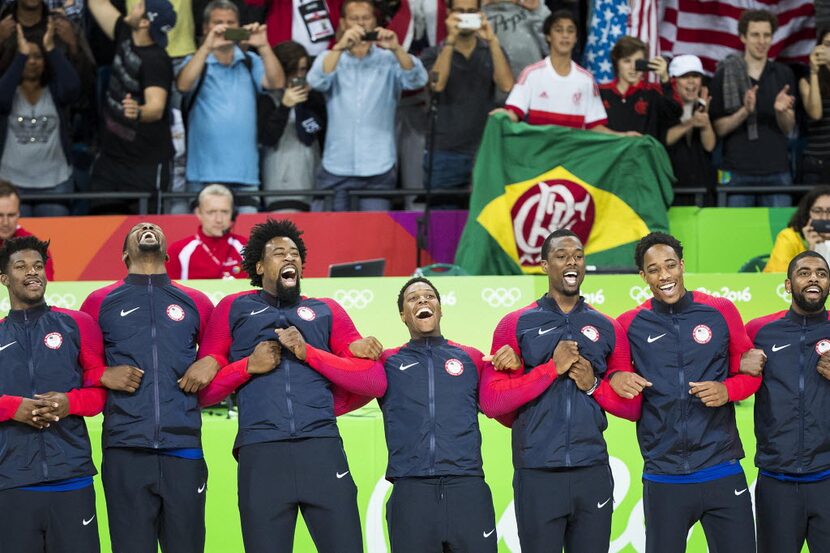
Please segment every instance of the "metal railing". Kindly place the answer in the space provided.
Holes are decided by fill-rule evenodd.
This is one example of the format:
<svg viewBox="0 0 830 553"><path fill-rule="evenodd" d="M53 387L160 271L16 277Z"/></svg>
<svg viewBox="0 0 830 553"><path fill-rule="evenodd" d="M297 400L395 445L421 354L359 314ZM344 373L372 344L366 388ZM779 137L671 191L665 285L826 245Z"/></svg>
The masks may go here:
<svg viewBox="0 0 830 553"><path fill-rule="evenodd" d="M139 215L147 215L152 201L155 207L154 214L163 214L162 206L172 200L196 200L198 192L162 192L158 194L147 192L81 192L58 194L36 193L21 193L21 201L63 201L86 200L137 201ZM725 185L717 185L714 190L717 199L716 207L727 207L728 196L738 194L801 194L810 190L816 186L799 184L784 187L770 186L737 187ZM333 190L316 190L298 189L288 190L233 191L237 198L274 198L287 197L322 198L324 211L330 211L335 193ZM351 210L357 211L360 199L365 197L395 199L399 198L418 197L424 198L427 194L427 189L396 189L392 190L346 190ZM471 188L435 189L428 192L433 201L445 198L470 197ZM710 190L703 187L697 188L682 188L673 190L676 197L694 197L695 205L703 205Z"/></svg>

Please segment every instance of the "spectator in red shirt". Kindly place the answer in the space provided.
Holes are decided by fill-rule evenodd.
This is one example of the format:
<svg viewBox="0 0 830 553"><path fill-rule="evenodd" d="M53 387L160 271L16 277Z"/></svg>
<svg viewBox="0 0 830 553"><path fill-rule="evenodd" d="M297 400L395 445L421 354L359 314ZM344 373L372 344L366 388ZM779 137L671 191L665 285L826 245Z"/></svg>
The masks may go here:
<svg viewBox="0 0 830 553"><path fill-rule="evenodd" d="M210 184L199 193L198 204L194 211L200 222L196 234L171 244L168 251L167 271L171 279L183 280L194 279L212 279L249 278L241 266L242 250L247 242L246 238L231 232L235 217L234 198L229 189L221 184Z"/></svg>
<svg viewBox="0 0 830 553"><path fill-rule="evenodd" d="M11 184L5 181L0 180L0 247L2 247L3 243L10 238L29 236L33 234L24 229L17 223L20 216L20 195L16 188ZM48 258L45 265L45 271L48 281L54 281L54 269L52 261L52 254L48 251Z"/></svg>

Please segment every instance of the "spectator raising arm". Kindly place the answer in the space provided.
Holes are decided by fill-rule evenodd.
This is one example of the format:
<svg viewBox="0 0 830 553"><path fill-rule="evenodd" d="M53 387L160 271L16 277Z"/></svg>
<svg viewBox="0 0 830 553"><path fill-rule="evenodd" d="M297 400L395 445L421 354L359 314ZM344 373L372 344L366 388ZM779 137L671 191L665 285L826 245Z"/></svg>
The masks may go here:
<svg viewBox="0 0 830 553"><path fill-rule="evenodd" d="M828 51L824 45L820 44L815 46L810 55L809 62L810 72L808 78L799 80L799 87L805 111L810 119L814 121L821 120L823 113L822 102L819 79L819 70L821 66L827 62Z"/></svg>
<svg viewBox="0 0 830 553"><path fill-rule="evenodd" d="M285 74L282 66L268 42L267 37L267 26L253 23L243 27L251 32L250 38L247 42L248 45L255 48L260 56L264 65L265 73L263 80L260 84L262 88L274 90L285 87Z"/></svg>
<svg viewBox="0 0 830 553"><path fill-rule="evenodd" d="M89 0L87 4L89 9L98 25L107 37L113 41L115 34L115 26L118 18L122 16L109 0ZM134 9L124 20L129 24L135 16L137 10ZM130 21L126 21L129 17Z"/></svg>
<svg viewBox="0 0 830 553"><path fill-rule="evenodd" d="M201 45L188 62L180 71L176 80L176 86L180 92L185 93L190 92L194 87L198 81L205 66L207 58L212 52L216 48L232 44L232 42L224 38L224 33L227 27L221 24L216 26L206 34L204 39Z"/></svg>

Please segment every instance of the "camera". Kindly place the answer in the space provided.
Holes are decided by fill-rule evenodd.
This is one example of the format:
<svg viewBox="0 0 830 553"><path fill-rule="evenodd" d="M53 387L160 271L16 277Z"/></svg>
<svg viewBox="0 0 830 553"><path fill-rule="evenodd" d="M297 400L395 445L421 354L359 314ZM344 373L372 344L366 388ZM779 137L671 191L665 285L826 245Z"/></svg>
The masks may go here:
<svg viewBox="0 0 830 553"><path fill-rule="evenodd" d="M251 34L249 30L242 28L228 28L223 32L223 37L227 40L238 42L244 41L249 39Z"/></svg>
<svg viewBox="0 0 830 553"><path fill-rule="evenodd" d="M826 234L830 233L830 220L820 219L812 220L811 224L812 228L817 232L821 234Z"/></svg>
<svg viewBox="0 0 830 553"><path fill-rule="evenodd" d="M378 32L376 31L369 31L364 34L362 40L366 42L375 41L379 40L378 39Z"/></svg>
<svg viewBox="0 0 830 553"><path fill-rule="evenodd" d="M458 25L458 29L469 30L477 30L481 28L481 15L477 13L462 13L457 15L459 20Z"/></svg>
<svg viewBox="0 0 830 553"><path fill-rule="evenodd" d="M636 71L647 72L651 70L649 66L649 61L645 59L640 59L636 60L634 66Z"/></svg>

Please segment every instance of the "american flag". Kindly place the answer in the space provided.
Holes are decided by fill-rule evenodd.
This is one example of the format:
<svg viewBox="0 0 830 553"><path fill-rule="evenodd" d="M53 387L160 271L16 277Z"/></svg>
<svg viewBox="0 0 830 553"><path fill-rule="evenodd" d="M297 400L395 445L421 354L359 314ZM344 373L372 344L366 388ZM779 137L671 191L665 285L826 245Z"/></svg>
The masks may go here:
<svg viewBox="0 0 830 553"><path fill-rule="evenodd" d="M589 21L588 40L584 53L582 63L585 68L591 71L598 83L604 83L613 80L614 74L610 56L611 49L617 40L626 34L628 27L628 21L630 10L627 0L594 0Z"/></svg>
<svg viewBox="0 0 830 553"><path fill-rule="evenodd" d="M764 9L777 15L779 26L773 37L773 44L770 50L770 57L783 62L806 62L810 52L814 46L816 30L813 1L807 0L664 0L660 29L660 47L662 52L669 55L694 54L701 58L705 70L714 73L718 62L731 54L743 52L744 48L738 36L737 23L742 12L747 9Z"/></svg>
<svg viewBox="0 0 830 553"><path fill-rule="evenodd" d="M641 40L647 44L649 48L647 59L652 59L660 54L660 47L658 37L657 0L631 0L631 11L628 28L628 35L633 36Z"/></svg>

